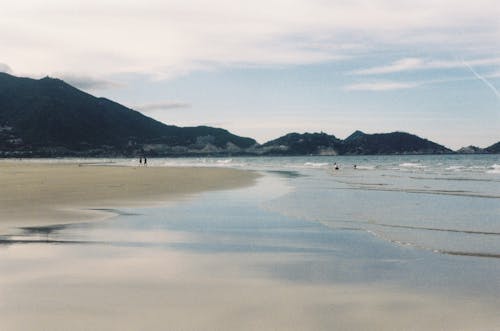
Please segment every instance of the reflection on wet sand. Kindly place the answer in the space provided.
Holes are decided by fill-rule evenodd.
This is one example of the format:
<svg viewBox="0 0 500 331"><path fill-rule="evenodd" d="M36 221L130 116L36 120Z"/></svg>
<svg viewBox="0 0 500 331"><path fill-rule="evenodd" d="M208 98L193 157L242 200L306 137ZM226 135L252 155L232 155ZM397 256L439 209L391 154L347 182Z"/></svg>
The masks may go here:
<svg viewBox="0 0 500 331"><path fill-rule="evenodd" d="M283 263L300 262L305 256L292 254L249 254L243 253L199 254L176 250L105 247L105 257L101 246L66 246L39 244L35 245L14 245L0 251L3 267L0 283L1 294L0 313L3 328L10 330L46 329L55 330L81 329L104 330L135 330L139 329L158 330L291 330L379 330L396 329L445 330L489 328L499 325L500 321L493 306L468 300L460 300L418 293L398 288L360 284L334 284L288 281L273 277L269 270L282 267Z"/></svg>
<svg viewBox="0 0 500 331"><path fill-rule="evenodd" d="M1 239L0 252L0 317L2 330L168 330L461 330L494 329L500 325L498 287L494 282L497 260L440 255L410 248L405 249L375 238L362 231L330 228L318 223L290 217L261 208L264 203L291 191L281 173L261 177L255 187L223 192L211 192L169 207L113 211L117 217L108 221L26 228Z"/></svg>

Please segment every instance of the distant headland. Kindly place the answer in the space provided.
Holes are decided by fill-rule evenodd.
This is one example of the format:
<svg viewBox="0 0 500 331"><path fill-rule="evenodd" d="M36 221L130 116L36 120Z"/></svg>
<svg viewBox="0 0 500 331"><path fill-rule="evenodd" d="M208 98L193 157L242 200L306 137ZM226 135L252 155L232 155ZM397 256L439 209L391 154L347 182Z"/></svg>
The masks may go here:
<svg viewBox="0 0 500 331"><path fill-rule="evenodd" d="M483 149L475 146L465 147L457 151L453 151L444 146L412 134L401 132L370 134L357 131L344 140L325 133L291 133L260 145L252 138L237 136L224 129L205 126L189 127L179 127L162 123L108 99L95 97L76 88L60 80L47 77L39 80L17 77L4 73L0 73L0 157L129 157L142 155L153 156L212 156L241 155L256 156L305 155L378 155L403 154L500 153L500 142Z"/></svg>

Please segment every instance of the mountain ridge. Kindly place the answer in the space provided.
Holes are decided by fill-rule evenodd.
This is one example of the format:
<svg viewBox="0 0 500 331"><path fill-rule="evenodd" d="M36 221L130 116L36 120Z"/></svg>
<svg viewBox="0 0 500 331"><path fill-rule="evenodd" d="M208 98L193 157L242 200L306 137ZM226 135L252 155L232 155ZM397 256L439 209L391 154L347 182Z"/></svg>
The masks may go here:
<svg viewBox="0 0 500 331"><path fill-rule="evenodd" d="M343 140L326 133L290 133L259 145L253 138L237 136L224 129L205 126L181 127L166 124L148 117L141 113L106 98L93 96L70 85L62 80L48 77L37 79L18 77L5 73L0 73L0 157L33 156L51 157L56 156L134 156L141 155L158 156L279 155L361 155L376 154L433 154L456 153L444 146L409 133L399 132L367 134L358 130ZM461 149L457 153L500 153L500 142L483 149L472 147Z"/></svg>
<svg viewBox="0 0 500 331"><path fill-rule="evenodd" d="M202 126L185 128L165 124L148 117L137 111L131 109L105 98L98 98L75 88L61 80L46 77L39 80L15 77L4 73L0 75L0 125L4 138L0 145L5 150L11 141L11 148L15 151L20 149L37 154L47 154L75 153L92 150L98 154L116 153L121 154L152 154L172 151L192 153L209 149L214 152L222 152L247 148L256 144L255 139L237 136L224 129ZM8 132L9 139L4 140Z"/></svg>

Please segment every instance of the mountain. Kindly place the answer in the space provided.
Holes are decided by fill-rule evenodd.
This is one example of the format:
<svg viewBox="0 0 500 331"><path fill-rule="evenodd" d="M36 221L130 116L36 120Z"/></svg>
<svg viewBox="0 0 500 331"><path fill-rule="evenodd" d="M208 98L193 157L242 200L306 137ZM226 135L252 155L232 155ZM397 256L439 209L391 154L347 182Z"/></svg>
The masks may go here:
<svg viewBox="0 0 500 331"><path fill-rule="evenodd" d="M323 133L306 133L302 134L296 133L291 133L271 141L267 142L260 147L259 150L261 154L275 155L337 155L342 143L339 139L334 136Z"/></svg>
<svg viewBox="0 0 500 331"><path fill-rule="evenodd" d="M75 88L61 80L47 77L39 80L15 77L5 73L0 73L0 156L125 156L144 155L155 156L234 155L338 155L397 154L431 154L454 153L446 147L409 133L399 132L372 134L356 131L344 140L325 133L291 133L258 146L254 139L235 135L223 129L204 126L192 127L179 127L162 123L108 99L95 97ZM500 142L483 150L489 153L500 153ZM476 147L467 147L459 152L477 152L481 150Z"/></svg>
<svg viewBox="0 0 500 331"><path fill-rule="evenodd" d="M269 155L335 155L339 154L344 155L391 154L432 154L453 153L450 149L430 141L408 133L398 132L375 134L367 134L360 131L356 131L344 140L341 140L332 135L324 133L291 133L274 140L268 142L259 147L260 154Z"/></svg>
<svg viewBox="0 0 500 331"><path fill-rule="evenodd" d="M39 80L16 77L0 72L0 151L7 155L20 154L46 155L101 154L135 155L145 153L149 155L180 154L178 155L198 153L203 154L237 153L257 143L254 139L237 136L223 129L202 126L196 127L180 127L164 124L126 107L105 98L98 98L77 89L59 79L45 78Z"/></svg>
<svg viewBox="0 0 500 331"><path fill-rule="evenodd" d="M367 134L360 131L356 131L343 141L341 154L353 155L360 154L364 155L369 154L434 154L453 153L450 149L428 140L409 133L399 132L372 134Z"/></svg>
<svg viewBox="0 0 500 331"><path fill-rule="evenodd" d="M498 142L484 149L486 151L489 153L496 154L500 154L500 142Z"/></svg>
<svg viewBox="0 0 500 331"><path fill-rule="evenodd" d="M456 153L461 154L479 154L488 153L484 150L486 149L478 148L480 147L470 145L470 146L460 148L460 149L456 151Z"/></svg>

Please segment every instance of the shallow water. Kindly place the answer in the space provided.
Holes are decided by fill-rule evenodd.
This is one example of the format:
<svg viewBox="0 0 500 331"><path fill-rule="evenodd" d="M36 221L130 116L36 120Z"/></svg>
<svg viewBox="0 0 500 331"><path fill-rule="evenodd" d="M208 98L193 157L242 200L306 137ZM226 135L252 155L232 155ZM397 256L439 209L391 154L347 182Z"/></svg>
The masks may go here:
<svg viewBox="0 0 500 331"><path fill-rule="evenodd" d="M0 236L0 319L7 330L42 328L53 330L75 328L74 320L82 321L80 329L161 329L168 325L175 329L196 330L313 329L324 330L389 329L494 329L500 322L496 313L500 307L500 240L498 176L493 165L500 163L497 156L421 156L417 157L361 157L201 159L150 159L151 166L213 164L260 170L264 175L253 188L205 193L162 207L118 210L115 218L102 222L20 229L17 234ZM136 160L107 160L114 163L131 164ZM340 171L333 170L333 162L340 164Z"/></svg>
<svg viewBox="0 0 500 331"><path fill-rule="evenodd" d="M150 166L200 166L231 167L256 170L287 177L294 193L264 203L267 209L293 217L318 222L333 228L351 228L367 231L378 238L402 245L409 245L439 253L469 255L496 258L500 257L500 155L420 155L416 156L356 156L227 158L159 158L149 160ZM88 163L137 165L137 159L104 159L90 160L83 159L75 161ZM47 161L45 162L76 162L72 159L46 160ZM334 164L339 164L340 170L334 171Z"/></svg>

